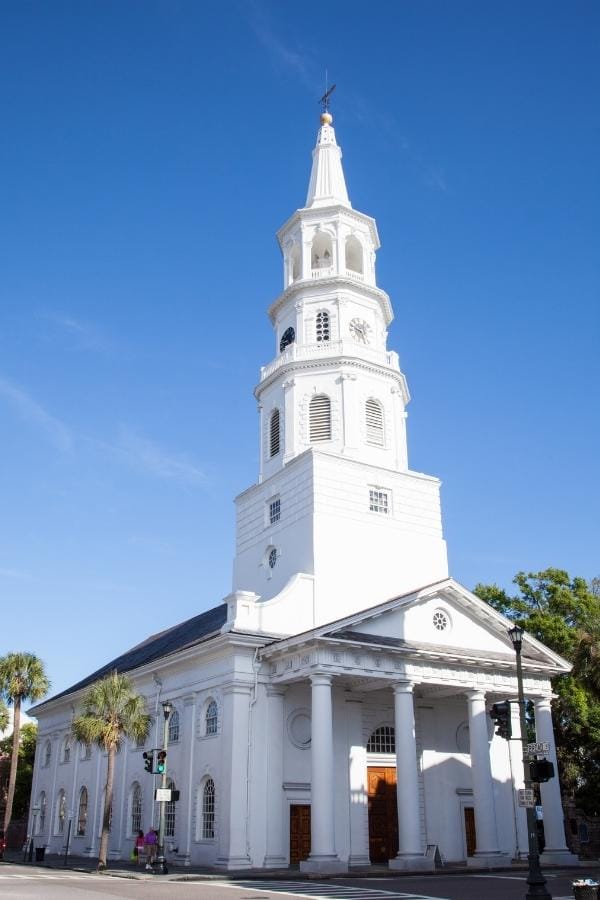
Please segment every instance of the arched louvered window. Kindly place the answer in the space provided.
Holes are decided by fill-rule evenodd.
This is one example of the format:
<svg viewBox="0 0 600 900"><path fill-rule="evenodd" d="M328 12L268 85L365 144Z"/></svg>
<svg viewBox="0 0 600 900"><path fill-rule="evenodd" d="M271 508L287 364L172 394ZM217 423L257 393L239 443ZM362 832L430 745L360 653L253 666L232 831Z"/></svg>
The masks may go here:
<svg viewBox="0 0 600 900"><path fill-rule="evenodd" d="M86 832L88 813L88 793L87 789L84 785L80 790L77 824L77 829L76 833L78 837L84 836Z"/></svg>
<svg viewBox="0 0 600 900"><path fill-rule="evenodd" d="M215 788L214 781L209 777L204 785L202 793L202 839L207 840L212 840L215 836Z"/></svg>
<svg viewBox="0 0 600 900"><path fill-rule="evenodd" d="M369 398L366 402L366 428L367 442L379 446L384 446L384 427L383 410L381 404L377 401Z"/></svg>
<svg viewBox="0 0 600 900"><path fill-rule="evenodd" d="M330 341L330 321L328 312L324 311L317 312L316 321L316 338L317 342Z"/></svg>
<svg viewBox="0 0 600 900"><path fill-rule="evenodd" d="M168 733L168 738L169 742L177 742L180 738L180 718L177 710L173 710L169 718Z"/></svg>
<svg viewBox="0 0 600 900"><path fill-rule="evenodd" d="M271 415L269 432L270 440L270 458L278 454L280 449L280 414L278 409L275 409Z"/></svg>
<svg viewBox="0 0 600 900"><path fill-rule="evenodd" d="M331 439L331 405L330 398L325 395L317 395L310 400L309 411L309 430L310 442L327 441Z"/></svg>
<svg viewBox="0 0 600 900"><path fill-rule="evenodd" d="M379 753L392 754L396 752L395 741L395 730L393 726L379 726L371 735L367 744L367 753Z"/></svg>

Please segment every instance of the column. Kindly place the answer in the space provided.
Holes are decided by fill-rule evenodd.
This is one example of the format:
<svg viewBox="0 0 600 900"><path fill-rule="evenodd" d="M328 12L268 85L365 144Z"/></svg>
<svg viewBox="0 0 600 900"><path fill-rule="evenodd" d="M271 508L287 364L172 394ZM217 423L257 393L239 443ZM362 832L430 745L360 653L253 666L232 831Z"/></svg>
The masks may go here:
<svg viewBox="0 0 600 900"><path fill-rule="evenodd" d="M475 866L490 865L501 865L504 861L498 845L493 784L491 770L488 731L488 721L484 691L475 690L467 693L470 740L471 769L473 792L476 838L476 850L474 856L468 858L467 863Z"/></svg>
<svg viewBox="0 0 600 900"><path fill-rule="evenodd" d="M413 690L415 686L410 682L399 682L393 685L394 697L395 720L397 803L399 849L397 857L389 861L389 869L434 869L434 860L426 857L421 839L419 791L419 777L417 763Z"/></svg>
<svg viewBox="0 0 600 900"><path fill-rule="evenodd" d="M220 793L219 852L216 862L216 866L227 869L239 869L252 867L248 852L247 830L248 812L248 796L247 792L248 774L249 706L252 689L252 685L241 683L234 683L225 686L223 692L222 765L218 788Z"/></svg>
<svg viewBox="0 0 600 900"><path fill-rule="evenodd" d="M334 768L331 675L317 673L310 676L312 705L311 752L311 853L308 860L300 863L300 870L307 873L323 874L347 871L347 866L339 860L335 850L334 797L333 772Z"/></svg>
<svg viewBox="0 0 600 900"><path fill-rule="evenodd" d="M528 833L526 813L525 808L518 806L518 790L524 788L523 756L522 745L520 741L521 734L519 704L513 702L510 707L511 711L512 741L507 741L510 765L512 786L512 797L515 833L515 859L528 859Z"/></svg>
<svg viewBox="0 0 600 900"><path fill-rule="evenodd" d="M350 849L349 866L370 866L368 839L368 799L366 749L363 738L362 715L362 697L348 696L345 701L347 724L349 762L348 775Z"/></svg>
<svg viewBox="0 0 600 900"><path fill-rule="evenodd" d="M536 737L536 742L548 742L550 746L550 752L544 755L554 764L555 777L547 782L540 785L541 798L543 813L545 848L540 860L542 864L556 864L573 865L578 863L578 858L568 850L565 839L564 822L564 815L562 804L551 712L551 700L548 696L534 700Z"/></svg>
<svg viewBox="0 0 600 900"><path fill-rule="evenodd" d="M283 440L283 459L284 463L290 460L296 454L296 393L295 388L296 382L294 378L290 378L283 382L284 396L283 425L283 431L280 436L280 440Z"/></svg>
<svg viewBox="0 0 600 900"><path fill-rule="evenodd" d="M287 856L284 843L283 768L284 706L285 690L280 687L268 685L266 689L267 701L267 770L268 776L266 780L267 791L266 806L267 823L265 867L278 867L287 865Z"/></svg>
<svg viewBox="0 0 600 900"><path fill-rule="evenodd" d="M181 821L186 823L183 839L179 843L179 862L186 866L190 866L191 858L191 850L194 792L196 786L194 776L194 760L197 743L196 736L196 694L188 694L183 699L183 718L181 723L182 747L181 765L185 780L180 787L180 807L178 811Z"/></svg>

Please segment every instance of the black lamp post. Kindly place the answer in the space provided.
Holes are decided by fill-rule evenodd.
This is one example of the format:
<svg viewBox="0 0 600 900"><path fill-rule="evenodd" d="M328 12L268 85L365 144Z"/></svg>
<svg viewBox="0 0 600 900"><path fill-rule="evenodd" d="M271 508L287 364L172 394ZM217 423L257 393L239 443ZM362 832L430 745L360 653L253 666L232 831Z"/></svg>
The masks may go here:
<svg viewBox="0 0 600 900"><path fill-rule="evenodd" d="M536 817L534 808L528 806L526 810L528 835L528 873L527 882L529 889L526 895L526 900L534 900L534 898L545 898L551 900L551 895L546 886L546 882L540 868ZM529 769L529 757L527 749L527 732L521 656L524 629L518 625L514 625L508 632L516 654L519 714L523 759L525 789L532 790L532 785Z"/></svg>
<svg viewBox="0 0 600 900"><path fill-rule="evenodd" d="M168 870L164 853L165 825L165 816L166 808L165 801L161 800L159 804L159 827L158 850L157 865L155 870L157 874L168 874ZM164 719L163 742L163 749L165 753L164 764L164 768L161 779L161 789L166 789L167 785L167 766L166 762L167 758L166 754L168 747L168 742L169 720L173 707L171 702L167 700L162 703Z"/></svg>

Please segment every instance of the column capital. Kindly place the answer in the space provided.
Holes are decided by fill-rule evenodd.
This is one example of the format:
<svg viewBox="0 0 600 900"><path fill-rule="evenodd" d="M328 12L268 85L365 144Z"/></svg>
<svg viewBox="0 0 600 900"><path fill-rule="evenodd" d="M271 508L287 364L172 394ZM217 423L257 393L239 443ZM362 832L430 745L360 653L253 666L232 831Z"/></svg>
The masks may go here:
<svg viewBox="0 0 600 900"><path fill-rule="evenodd" d="M223 686L222 690L224 695L232 694L249 695L252 691L254 686L251 684L240 682L231 682Z"/></svg>
<svg viewBox="0 0 600 900"><path fill-rule="evenodd" d="M316 672L309 675L309 678L312 685L317 686L331 686L333 679L333 675L326 673Z"/></svg>
<svg viewBox="0 0 600 900"><path fill-rule="evenodd" d="M267 697L281 697L285 696L286 692L286 688L283 686L270 684L266 684L266 693Z"/></svg>
<svg viewBox="0 0 600 900"><path fill-rule="evenodd" d="M413 694L415 685L413 681L398 681L391 684L394 694Z"/></svg>
<svg viewBox="0 0 600 900"><path fill-rule="evenodd" d="M486 697L486 692L481 689L472 689L465 692L467 699L472 702L477 701L485 701Z"/></svg>
<svg viewBox="0 0 600 900"><path fill-rule="evenodd" d="M551 710L552 696L543 696L539 697L531 697L534 703L535 708L538 709L546 708Z"/></svg>

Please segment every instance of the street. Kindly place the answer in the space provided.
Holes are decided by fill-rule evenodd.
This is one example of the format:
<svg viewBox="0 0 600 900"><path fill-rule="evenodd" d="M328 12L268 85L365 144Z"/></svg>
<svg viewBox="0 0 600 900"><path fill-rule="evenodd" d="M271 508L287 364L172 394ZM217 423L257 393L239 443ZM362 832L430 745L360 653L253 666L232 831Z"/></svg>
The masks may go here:
<svg viewBox="0 0 600 900"><path fill-rule="evenodd" d="M121 900L162 900L167 897L171 900L275 900L287 897L310 897L314 900L483 900L522 900L527 892L523 873L501 873L453 875L346 878L316 881L283 878L279 880L256 879L220 880L189 880L182 872L165 879L150 875L116 877L109 875L18 865L0 864L0 898L24 900L63 900L89 900L96 895ZM595 873L570 871L547 873L548 888L554 900L572 900L571 882L577 878Z"/></svg>

